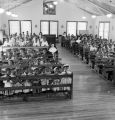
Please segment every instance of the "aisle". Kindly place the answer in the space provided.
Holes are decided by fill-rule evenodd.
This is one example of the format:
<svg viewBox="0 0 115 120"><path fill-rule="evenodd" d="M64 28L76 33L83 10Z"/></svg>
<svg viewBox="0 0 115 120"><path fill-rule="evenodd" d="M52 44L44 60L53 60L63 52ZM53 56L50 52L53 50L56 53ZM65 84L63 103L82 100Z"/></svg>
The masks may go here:
<svg viewBox="0 0 115 120"><path fill-rule="evenodd" d="M70 65L70 69L73 71L74 75L74 83L73 100L55 101L47 102L49 101L41 102L34 102L18 104L6 105L1 105L0 108L0 120L114 120L115 118L115 88L114 88L106 81L102 79L93 71L85 64L81 62L78 58L73 56L70 52L65 49L58 46L60 57L61 57L63 62L68 64Z"/></svg>

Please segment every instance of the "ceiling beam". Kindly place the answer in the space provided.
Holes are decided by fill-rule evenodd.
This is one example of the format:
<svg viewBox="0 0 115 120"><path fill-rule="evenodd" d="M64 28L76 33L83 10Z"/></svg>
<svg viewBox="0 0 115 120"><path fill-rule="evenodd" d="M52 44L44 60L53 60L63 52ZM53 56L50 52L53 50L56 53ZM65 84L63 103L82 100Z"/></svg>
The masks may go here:
<svg viewBox="0 0 115 120"><path fill-rule="evenodd" d="M12 10L18 7L31 1L33 0L27 0L19 4L8 9L8 10Z"/></svg>
<svg viewBox="0 0 115 120"><path fill-rule="evenodd" d="M93 12L91 12L83 8L77 6L78 8L92 15L100 16L98 15L101 15Z"/></svg>
<svg viewBox="0 0 115 120"><path fill-rule="evenodd" d="M100 8L101 9L102 9L107 12L110 13L114 14L112 12L112 11L109 10L104 7L100 6L99 4L95 3L90 0L88 0L90 3Z"/></svg>
<svg viewBox="0 0 115 120"><path fill-rule="evenodd" d="M85 12L90 13L88 14L100 16L101 15L96 12L93 12L89 11L84 8L79 6L76 1L76 3L71 2L71 0L70 1L68 0L64 0L67 2L75 5L80 9Z"/></svg>

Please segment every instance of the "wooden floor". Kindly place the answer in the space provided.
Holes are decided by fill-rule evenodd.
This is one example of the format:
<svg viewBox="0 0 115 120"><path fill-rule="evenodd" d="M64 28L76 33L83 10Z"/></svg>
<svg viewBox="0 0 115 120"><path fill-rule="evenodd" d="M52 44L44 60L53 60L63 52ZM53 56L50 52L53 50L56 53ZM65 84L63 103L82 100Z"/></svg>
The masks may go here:
<svg viewBox="0 0 115 120"><path fill-rule="evenodd" d="M68 51L63 48L59 48L60 53L60 57L62 57L64 63L70 64L71 70L73 71L74 75L74 85L73 98L72 100L52 101L31 102L14 104L8 105L10 104L0 104L0 120L115 120L115 87L108 82L102 79L92 70L87 65L83 63L76 57L75 57Z"/></svg>

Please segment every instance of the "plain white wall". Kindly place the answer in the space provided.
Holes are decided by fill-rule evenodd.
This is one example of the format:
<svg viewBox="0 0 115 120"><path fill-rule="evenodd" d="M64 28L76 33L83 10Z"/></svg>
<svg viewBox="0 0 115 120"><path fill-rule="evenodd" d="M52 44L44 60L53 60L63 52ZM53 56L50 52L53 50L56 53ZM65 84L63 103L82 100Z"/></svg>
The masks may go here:
<svg viewBox="0 0 115 120"><path fill-rule="evenodd" d="M110 28L109 39L113 39L111 40L115 41L115 16L111 17L113 18L108 18L105 16L100 16L96 18L94 28L94 34L98 34L99 24L100 21L106 21L110 22Z"/></svg>
<svg viewBox="0 0 115 120"><path fill-rule="evenodd" d="M93 28L95 20L92 19L90 14L87 13L83 11L78 8L73 4L63 2L58 4L56 10L56 15L43 15L43 0L34 0L21 6L16 8L17 9L12 10L12 12L15 12L20 16L16 19L19 20L32 20L32 32L34 32L38 34L40 31L40 20L58 20L59 22L59 34L62 34L65 30L66 32L66 21L84 21L88 21L88 28L89 32L93 34L94 32L94 28ZM2 24L5 24L6 26L5 30L7 34L8 32L9 34L8 21L8 20L12 20L14 18L10 17L9 17L4 14L2 16ZM82 18L82 16L86 16L88 18L84 20ZM35 25L39 26L36 29ZM61 28L62 24L65 27Z"/></svg>

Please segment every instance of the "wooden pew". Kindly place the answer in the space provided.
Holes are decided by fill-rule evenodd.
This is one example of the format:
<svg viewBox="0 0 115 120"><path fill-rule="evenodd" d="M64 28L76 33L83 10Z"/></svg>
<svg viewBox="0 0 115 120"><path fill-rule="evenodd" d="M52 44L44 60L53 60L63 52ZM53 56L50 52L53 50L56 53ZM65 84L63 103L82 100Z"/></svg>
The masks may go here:
<svg viewBox="0 0 115 120"><path fill-rule="evenodd" d="M65 98L70 99L72 98L73 86L73 72L72 74L56 75L55 74L49 75L44 74L40 75L32 76L27 76L4 78L0 78L0 81L2 81L10 79L15 84L11 87L4 87L0 88L0 99L1 101L14 100L16 98L21 98L21 100L27 101L32 98L34 98L33 99L37 97L42 99L43 96L45 96L45 99L56 98L56 99L61 98ZM31 86L24 86L24 84L23 84L27 79L30 84L31 82ZM22 86L15 86L16 83L22 83ZM16 93L15 93L18 89L19 92L19 90L22 92ZM28 92L26 93L23 91L28 90ZM43 82L46 81L46 82L44 85ZM64 78L64 80L66 81L62 82ZM7 95L4 94L7 93Z"/></svg>

